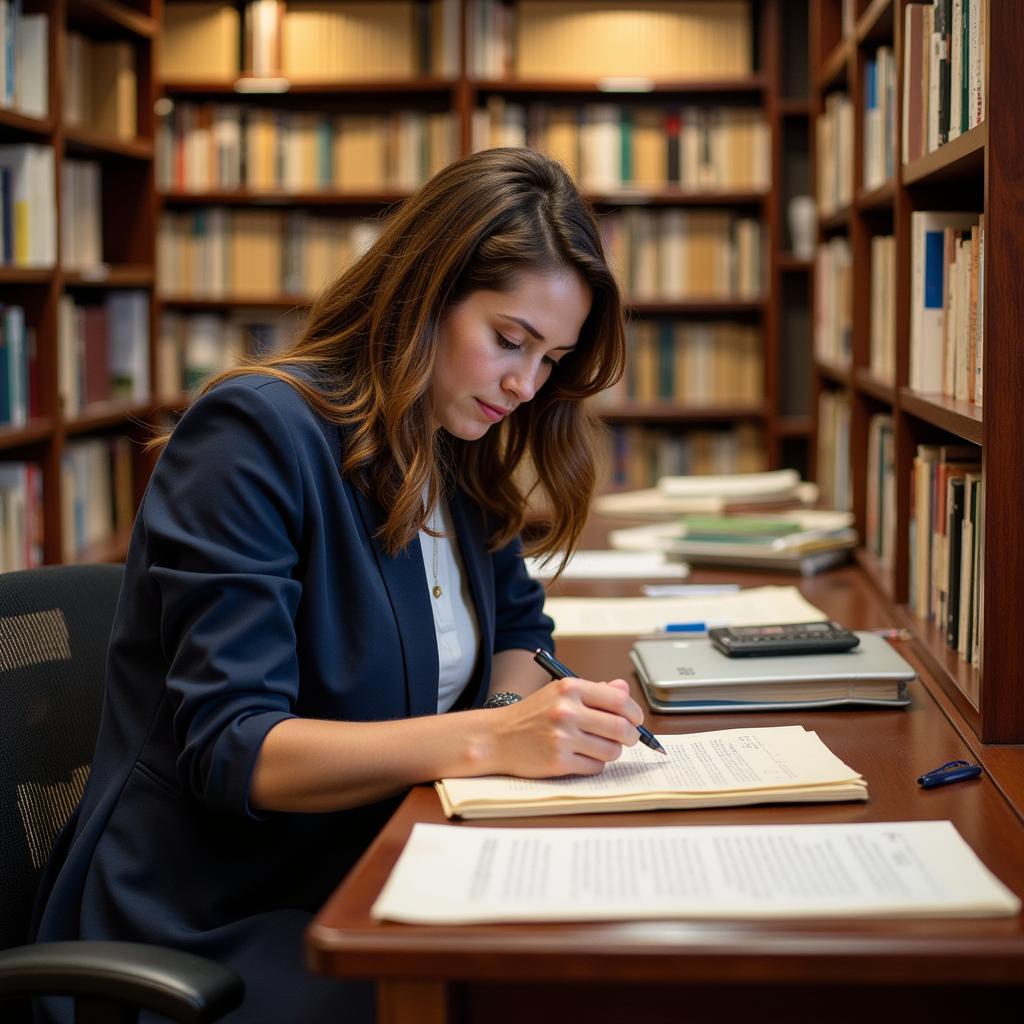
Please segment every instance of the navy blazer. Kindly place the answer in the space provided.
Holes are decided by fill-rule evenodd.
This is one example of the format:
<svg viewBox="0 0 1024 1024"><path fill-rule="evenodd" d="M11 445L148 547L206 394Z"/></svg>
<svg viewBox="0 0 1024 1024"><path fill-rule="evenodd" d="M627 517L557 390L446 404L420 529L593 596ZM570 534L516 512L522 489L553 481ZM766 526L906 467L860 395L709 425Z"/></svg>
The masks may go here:
<svg viewBox="0 0 1024 1024"><path fill-rule="evenodd" d="M301 930L380 827L395 801L332 814L258 813L249 804L250 778L267 730L290 716L347 720L380 720L437 713L438 657L428 586L418 539L396 558L385 553L375 536L384 512L339 475L342 432L321 417L287 383L256 373L218 384L186 413L158 461L136 518L109 653L106 698L96 753L83 800L51 863L52 891L39 919L38 938L47 941L78 937L154 941L212 956L237 967L249 991L238 1021L314 1019L342 988L302 971ZM494 652L550 645L552 622L543 615L543 591L526 573L518 541L492 554L486 550L488 527L480 510L458 491L450 508L480 625L481 650L472 680L457 707L480 705L487 693Z"/></svg>

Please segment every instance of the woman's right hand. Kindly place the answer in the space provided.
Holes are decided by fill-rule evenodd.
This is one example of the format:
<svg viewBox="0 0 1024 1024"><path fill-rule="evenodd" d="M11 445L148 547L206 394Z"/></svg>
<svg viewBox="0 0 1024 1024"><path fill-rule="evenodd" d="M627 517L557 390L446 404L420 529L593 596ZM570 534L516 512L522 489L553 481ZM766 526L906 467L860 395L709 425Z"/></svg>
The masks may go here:
<svg viewBox="0 0 1024 1024"><path fill-rule="evenodd" d="M630 696L628 683L621 678L602 683L571 677L546 684L516 704L484 711L491 736L492 772L527 778L542 778L570 774L591 775L599 773L606 763L617 760L624 746L631 746L638 741L637 727L643 720L643 711Z"/></svg>

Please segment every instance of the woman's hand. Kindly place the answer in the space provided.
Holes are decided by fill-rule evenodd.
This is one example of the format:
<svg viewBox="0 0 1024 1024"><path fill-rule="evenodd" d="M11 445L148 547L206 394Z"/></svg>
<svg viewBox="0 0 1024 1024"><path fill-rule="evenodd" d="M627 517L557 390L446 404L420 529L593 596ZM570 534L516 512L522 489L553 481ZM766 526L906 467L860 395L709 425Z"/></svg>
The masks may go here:
<svg viewBox="0 0 1024 1024"><path fill-rule="evenodd" d="M528 778L540 778L571 774L591 775L599 773L605 764L619 758L623 745L630 746L638 741L637 727L643 720L642 710L630 696L628 684L622 678L600 683L571 677L547 684L515 705L487 710L487 725L492 727L492 772Z"/></svg>

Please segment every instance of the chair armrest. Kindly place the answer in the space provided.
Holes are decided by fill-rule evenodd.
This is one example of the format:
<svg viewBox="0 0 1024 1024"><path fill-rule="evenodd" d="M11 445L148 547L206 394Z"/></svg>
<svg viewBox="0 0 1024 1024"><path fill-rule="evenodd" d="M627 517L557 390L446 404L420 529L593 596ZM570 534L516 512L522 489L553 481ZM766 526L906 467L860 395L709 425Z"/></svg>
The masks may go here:
<svg viewBox="0 0 1024 1024"><path fill-rule="evenodd" d="M166 947L139 943L96 941L69 941L20 946L0 952L0 997L20 995L59 995L103 997L158 1012L176 1021L197 1024L216 1020L240 1004L244 993L243 980L232 970L212 960Z"/></svg>

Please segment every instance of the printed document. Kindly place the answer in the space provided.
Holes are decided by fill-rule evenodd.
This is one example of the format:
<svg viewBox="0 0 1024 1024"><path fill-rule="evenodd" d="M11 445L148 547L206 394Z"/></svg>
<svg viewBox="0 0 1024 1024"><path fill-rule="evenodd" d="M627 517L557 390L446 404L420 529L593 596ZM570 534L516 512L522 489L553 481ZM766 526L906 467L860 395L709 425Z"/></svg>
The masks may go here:
<svg viewBox="0 0 1024 1024"><path fill-rule="evenodd" d="M466 778L445 778L436 784L443 808L449 817L484 818L775 803L867 800L867 786L862 776L834 755L815 733L798 725L709 731L683 735L662 734L660 738L668 756L653 751L640 743L624 748L620 757L594 776L573 775L538 780L496 775Z"/></svg>
<svg viewBox="0 0 1024 1024"><path fill-rule="evenodd" d="M418 823L372 910L373 918L417 924L713 918L1008 916L1019 913L1020 900L988 871L949 821L759 826L682 826L619 828L486 828Z"/></svg>

